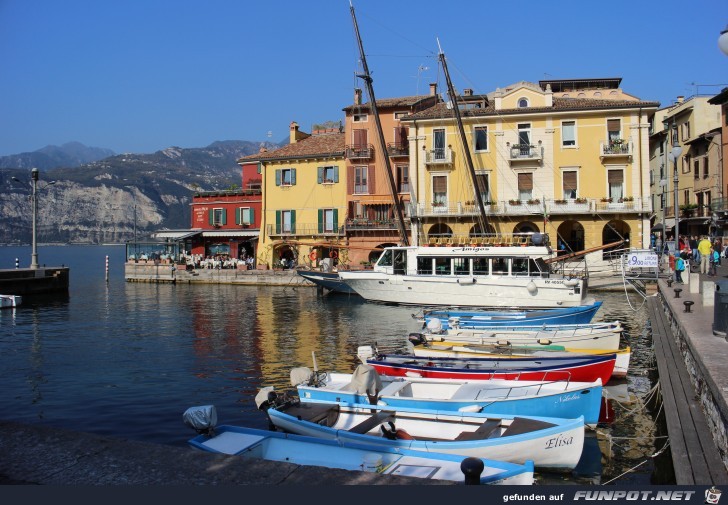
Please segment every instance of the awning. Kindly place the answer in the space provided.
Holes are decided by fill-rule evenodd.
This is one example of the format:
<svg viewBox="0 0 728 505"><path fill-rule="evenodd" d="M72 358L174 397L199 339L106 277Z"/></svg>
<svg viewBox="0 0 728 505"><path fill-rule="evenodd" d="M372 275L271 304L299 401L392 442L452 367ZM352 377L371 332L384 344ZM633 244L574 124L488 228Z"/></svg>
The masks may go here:
<svg viewBox="0 0 728 505"><path fill-rule="evenodd" d="M665 219L664 225L665 225L666 230L671 230L674 226L675 222L674 218L668 218L670 219ZM657 222L651 229L651 231L655 232L655 231L659 232L662 231L663 226L663 222Z"/></svg>
<svg viewBox="0 0 728 505"><path fill-rule="evenodd" d="M222 238L231 237L235 238L240 237L258 237L261 231L257 230L210 230L202 232L202 236L206 238Z"/></svg>
<svg viewBox="0 0 728 505"><path fill-rule="evenodd" d="M156 232L152 234L153 238L161 239L182 240L186 239L201 233L201 230L163 230L165 231Z"/></svg>

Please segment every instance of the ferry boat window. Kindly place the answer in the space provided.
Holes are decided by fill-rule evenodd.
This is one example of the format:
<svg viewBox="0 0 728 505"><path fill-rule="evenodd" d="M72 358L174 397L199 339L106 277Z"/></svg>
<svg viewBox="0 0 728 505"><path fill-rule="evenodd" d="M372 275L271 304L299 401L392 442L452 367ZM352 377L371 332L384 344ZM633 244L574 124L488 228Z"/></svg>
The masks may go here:
<svg viewBox="0 0 728 505"><path fill-rule="evenodd" d="M478 257L473 259L473 275L489 275L489 265L488 258Z"/></svg>
<svg viewBox="0 0 728 505"><path fill-rule="evenodd" d="M508 258L498 257L494 257L496 258L492 258L492 267L491 271L493 275L508 275Z"/></svg>
<svg viewBox="0 0 728 505"><path fill-rule="evenodd" d="M454 271L455 275L470 275L470 263L469 258L461 257L457 257L453 259Z"/></svg>
<svg viewBox="0 0 728 505"><path fill-rule="evenodd" d="M527 276L529 273L529 258L512 258L512 275L521 276Z"/></svg>
<svg viewBox="0 0 728 505"><path fill-rule="evenodd" d="M404 250L395 250L393 253L393 258L394 268L393 273L396 275L405 275L407 270L407 252Z"/></svg>
<svg viewBox="0 0 728 505"><path fill-rule="evenodd" d="M380 257L377 263L378 266L392 266L393 262L393 258L392 251L390 250L385 250Z"/></svg>
<svg viewBox="0 0 728 505"><path fill-rule="evenodd" d="M418 257L417 262L417 273L423 275L433 275L433 262L434 258L430 257Z"/></svg>
<svg viewBox="0 0 728 505"><path fill-rule="evenodd" d="M451 275L451 262L449 257L436 257L435 260L435 275Z"/></svg>

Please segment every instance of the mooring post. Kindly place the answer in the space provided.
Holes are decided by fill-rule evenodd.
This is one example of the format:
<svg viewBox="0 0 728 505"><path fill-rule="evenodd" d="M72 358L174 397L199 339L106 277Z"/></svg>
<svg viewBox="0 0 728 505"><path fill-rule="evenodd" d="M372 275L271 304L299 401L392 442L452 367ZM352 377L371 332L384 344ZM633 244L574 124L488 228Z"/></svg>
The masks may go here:
<svg viewBox="0 0 728 505"><path fill-rule="evenodd" d="M19 269L19 260L16 256L15 261L15 268L18 269Z"/></svg>

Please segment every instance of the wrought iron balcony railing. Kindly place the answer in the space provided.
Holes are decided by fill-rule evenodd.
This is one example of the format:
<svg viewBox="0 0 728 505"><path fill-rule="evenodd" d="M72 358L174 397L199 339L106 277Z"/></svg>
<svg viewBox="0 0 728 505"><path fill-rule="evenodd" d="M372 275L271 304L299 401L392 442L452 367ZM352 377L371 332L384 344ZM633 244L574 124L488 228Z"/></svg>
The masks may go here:
<svg viewBox="0 0 728 505"><path fill-rule="evenodd" d="M374 147L370 144L365 145L347 145L345 148L345 154L346 158L351 159L372 159L374 152Z"/></svg>
<svg viewBox="0 0 728 505"><path fill-rule="evenodd" d="M387 143L387 152L390 157L398 157L409 156L409 143Z"/></svg>

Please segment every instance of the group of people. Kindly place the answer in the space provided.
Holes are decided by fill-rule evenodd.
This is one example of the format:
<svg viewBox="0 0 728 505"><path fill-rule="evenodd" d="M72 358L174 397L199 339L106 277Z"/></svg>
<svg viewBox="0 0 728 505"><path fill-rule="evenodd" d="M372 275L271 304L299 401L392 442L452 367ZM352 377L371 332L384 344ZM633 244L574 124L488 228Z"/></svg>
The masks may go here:
<svg viewBox="0 0 728 505"><path fill-rule="evenodd" d="M239 258L232 258L227 254L217 254L203 257L200 253L186 256L186 264L196 269L235 269L243 265L249 270L254 269L254 260L253 256L248 256L244 254Z"/></svg>
<svg viewBox="0 0 728 505"><path fill-rule="evenodd" d="M711 276L716 276L717 267L721 264L721 258L723 254L728 254L728 248L724 248L719 237L713 243L706 235L700 238L696 236L685 237L681 237L678 244L678 249L675 253L675 282L683 285L682 272L689 268L690 261L699 264L699 273Z"/></svg>

